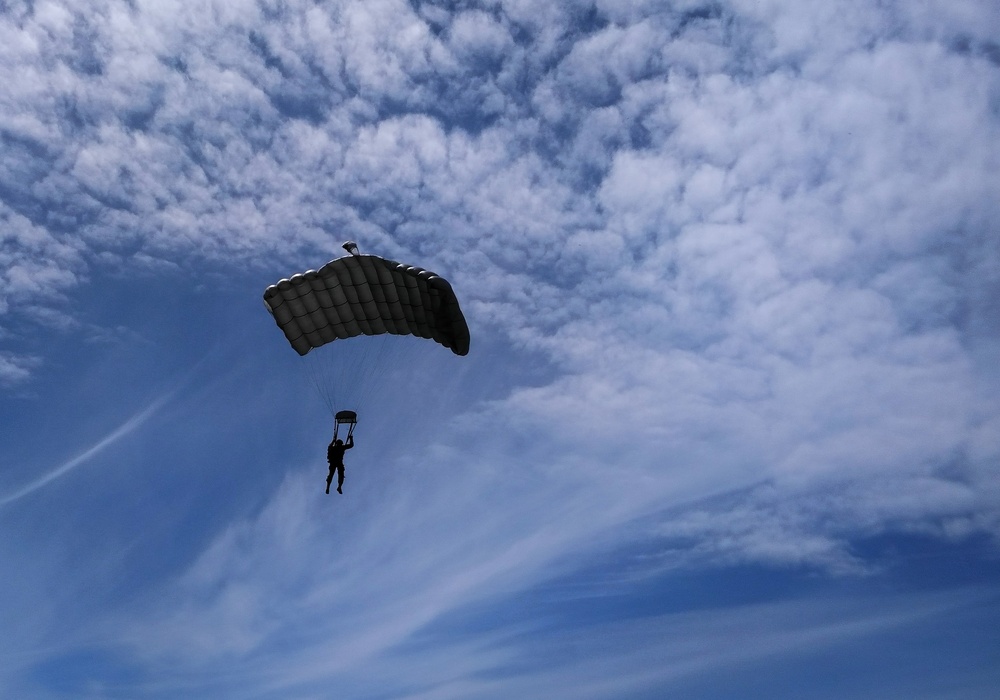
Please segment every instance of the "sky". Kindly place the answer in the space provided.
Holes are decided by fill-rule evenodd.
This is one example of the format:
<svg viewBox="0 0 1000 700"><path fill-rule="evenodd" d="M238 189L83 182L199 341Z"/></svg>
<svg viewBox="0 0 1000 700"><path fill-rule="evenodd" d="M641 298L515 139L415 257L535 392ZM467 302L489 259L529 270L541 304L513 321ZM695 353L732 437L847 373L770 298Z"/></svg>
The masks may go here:
<svg viewBox="0 0 1000 700"><path fill-rule="evenodd" d="M495 0L448 2L386 0L4 0L0 6L0 696L25 698L409 698L973 699L994 697L1000 678L1000 4L989 0ZM451 281L471 329L471 353L459 358L431 341L392 337L338 341L300 358L261 304L264 287L340 256L348 238L363 251L432 270ZM360 415L342 494L324 494L330 400Z"/></svg>

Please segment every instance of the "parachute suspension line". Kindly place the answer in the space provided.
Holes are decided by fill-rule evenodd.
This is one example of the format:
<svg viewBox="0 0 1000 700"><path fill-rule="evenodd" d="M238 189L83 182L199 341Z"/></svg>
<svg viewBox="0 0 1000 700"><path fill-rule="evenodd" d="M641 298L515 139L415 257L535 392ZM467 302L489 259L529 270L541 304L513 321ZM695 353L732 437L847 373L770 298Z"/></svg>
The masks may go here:
<svg viewBox="0 0 1000 700"><path fill-rule="evenodd" d="M316 393L332 416L335 412L335 397L333 387L325 368L317 358L313 357L305 357L302 363L305 369L307 377L312 385Z"/></svg>
<svg viewBox="0 0 1000 700"><path fill-rule="evenodd" d="M368 401L384 384L383 375L387 374L393 357L399 354L395 349L400 339L396 338L390 339L388 334L370 337L369 343L358 344L335 340L333 352L311 352L302 359L307 378L332 417L340 410L359 410L364 408Z"/></svg>
<svg viewBox="0 0 1000 700"><path fill-rule="evenodd" d="M328 369L323 361L317 356L313 356L311 353L301 360L305 375L317 395L328 410L333 416L335 403L333 393L333 389L329 380Z"/></svg>
<svg viewBox="0 0 1000 700"><path fill-rule="evenodd" d="M357 411L364 408L373 392L377 389L376 380L380 372L380 356L387 338L383 336L374 339L363 347L357 345L353 347L349 358L346 358L334 383L341 389L335 393L335 409L350 411Z"/></svg>
<svg viewBox="0 0 1000 700"><path fill-rule="evenodd" d="M379 379L386 371L386 358L388 354L387 350L392 343L388 333L378 337L369 344L374 346L365 350L366 357L363 365L359 367L355 380L359 388L357 394L357 406L352 408L360 408L364 406L380 384Z"/></svg>

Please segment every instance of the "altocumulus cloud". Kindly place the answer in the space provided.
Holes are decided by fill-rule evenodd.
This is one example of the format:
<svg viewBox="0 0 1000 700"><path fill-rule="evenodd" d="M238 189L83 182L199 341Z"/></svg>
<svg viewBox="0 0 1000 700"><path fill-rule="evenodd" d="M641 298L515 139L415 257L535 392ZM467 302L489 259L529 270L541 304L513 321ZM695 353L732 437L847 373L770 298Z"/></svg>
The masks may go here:
<svg viewBox="0 0 1000 700"><path fill-rule="evenodd" d="M597 552L647 542L638 579L680 569L751 562L854 575L878 568L851 548L855 540L895 530L950 540L998 534L1000 433L997 372L1000 187L1000 11L990 2L648 2L488 2L464 4L379 2L11 3L0 16L1 134L5 156L0 167L0 383L24 386L46 362L25 336L38 312L71 313L70 291L120 264L156 271L206 262L259 270L325 257L335 241L355 237L369 251L447 269L483 348L500 348L544 366L544 380L518 385L451 418L448 431L390 465L399 474L426 462L419 499L401 485L387 485L378 513L339 520L337 546L330 549L308 477L292 471L261 512L226 525L183 574L103 620L96 635L147 671L149 695L199 689L222 663L242 676L215 681L223 696L317 694L332 676L359 695L383 693L432 697L503 696L484 676L512 661L520 629L494 630L460 654L405 646L434 623L551 580ZM607 674L639 673L636 687L588 685L596 698L668 682L614 657ZM518 667L524 689L565 688L574 662L544 672ZM656 620L613 633L654 646Z"/></svg>

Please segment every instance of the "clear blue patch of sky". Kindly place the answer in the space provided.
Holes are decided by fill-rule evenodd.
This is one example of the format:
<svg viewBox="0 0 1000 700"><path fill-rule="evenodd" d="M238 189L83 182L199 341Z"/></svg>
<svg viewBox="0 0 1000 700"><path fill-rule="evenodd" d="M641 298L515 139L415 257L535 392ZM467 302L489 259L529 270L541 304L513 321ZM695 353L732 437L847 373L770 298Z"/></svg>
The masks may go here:
<svg viewBox="0 0 1000 700"><path fill-rule="evenodd" d="M67 698L84 696L112 698L123 698L134 697L136 685L145 679L142 670L132 665L116 654L95 648L57 656L45 660L29 670L24 681L26 693L44 691L47 695Z"/></svg>

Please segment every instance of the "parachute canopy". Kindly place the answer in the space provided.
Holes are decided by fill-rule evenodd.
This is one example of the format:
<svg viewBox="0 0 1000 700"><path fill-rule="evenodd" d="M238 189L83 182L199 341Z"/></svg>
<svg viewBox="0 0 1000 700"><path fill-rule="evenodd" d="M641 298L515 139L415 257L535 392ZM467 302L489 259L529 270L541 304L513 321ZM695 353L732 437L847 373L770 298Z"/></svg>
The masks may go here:
<svg viewBox="0 0 1000 700"><path fill-rule="evenodd" d="M293 348L301 355L334 340L364 335L397 334L432 339L459 355L467 355L470 343L469 330L451 285L443 278L430 271L379 257L354 253L328 262L318 270L310 270L280 281L264 290L265 304Z"/></svg>

